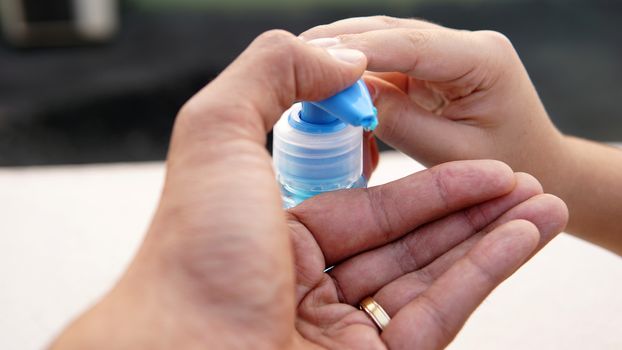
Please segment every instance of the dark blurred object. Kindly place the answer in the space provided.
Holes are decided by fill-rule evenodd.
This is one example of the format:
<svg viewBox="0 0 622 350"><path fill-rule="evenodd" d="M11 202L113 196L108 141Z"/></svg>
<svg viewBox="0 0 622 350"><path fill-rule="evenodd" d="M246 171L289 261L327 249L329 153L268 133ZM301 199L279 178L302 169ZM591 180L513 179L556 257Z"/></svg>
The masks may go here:
<svg viewBox="0 0 622 350"><path fill-rule="evenodd" d="M116 0L0 0L4 36L11 44L22 47L61 46L85 43L102 42L110 39L117 32L118 24L118 8Z"/></svg>
<svg viewBox="0 0 622 350"><path fill-rule="evenodd" d="M280 28L298 33L312 26L347 17L380 14L404 17L422 17L450 27L469 29L491 29L503 32L511 39L522 58L551 116L563 132L604 141L622 141L622 120L619 109L622 91L622 2L601 0L565 1L548 0L510 1L472 0L463 2L420 0L409 6L394 7L388 2L369 7L335 8L325 5L309 10L288 12L274 5L266 6L264 11L227 12L205 11L196 9L148 11L127 5L123 17L123 28L114 41L106 45L60 49L16 50L0 45L0 165L19 165L128 161L164 159L174 117L183 102L215 76L257 35L270 28Z"/></svg>

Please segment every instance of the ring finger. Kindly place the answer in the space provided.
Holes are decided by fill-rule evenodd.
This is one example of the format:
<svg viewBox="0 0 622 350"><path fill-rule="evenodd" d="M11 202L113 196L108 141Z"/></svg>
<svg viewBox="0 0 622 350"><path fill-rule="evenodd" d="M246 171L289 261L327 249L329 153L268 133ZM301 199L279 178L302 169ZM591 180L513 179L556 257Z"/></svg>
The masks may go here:
<svg viewBox="0 0 622 350"><path fill-rule="evenodd" d="M559 199L547 194L533 197L510 210L479 232L444 254L428 265L421 269L402 276L384 286L374 295L374 299L383 306L390 315L394 315L406 305L421 295L459 261L469 254L489 234L507 223L519 220L524 220L532 223L537 227L540 238L532 255L540 249L562 230L567 214ZM557 210L552 213L545 208L556 208ZM506 252L510 255L515 252L511 251Z"/></svg>

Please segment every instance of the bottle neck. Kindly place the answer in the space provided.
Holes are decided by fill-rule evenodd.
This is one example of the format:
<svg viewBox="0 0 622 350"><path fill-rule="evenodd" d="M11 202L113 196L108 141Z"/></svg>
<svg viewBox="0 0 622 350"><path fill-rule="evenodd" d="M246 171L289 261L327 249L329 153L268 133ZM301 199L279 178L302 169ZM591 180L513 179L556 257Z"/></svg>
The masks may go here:
<svg viewBox="0 0 622 350"><path fill-rule="evenodd" d="M340 189L348 186L357 181L362 173L362 135L363 131L361 127L356 127L337 121L333 124L327 124L325 128L308 128L306 123L300 119L301 104L296 104L286 112L275 126L273 136L273 155L275 170L280 182L301 191L314 192L322 192Z"/></svg>
<svg viewBox="0 0 622 350"><path fill-rule="evenodd" d="M312 103L308 102L301 102L302 108L300 115L300 119L306 122L311 124L315 124L319 126L329 124L334 122L338 119L333 116L322 109L318 107Z"/></svg>

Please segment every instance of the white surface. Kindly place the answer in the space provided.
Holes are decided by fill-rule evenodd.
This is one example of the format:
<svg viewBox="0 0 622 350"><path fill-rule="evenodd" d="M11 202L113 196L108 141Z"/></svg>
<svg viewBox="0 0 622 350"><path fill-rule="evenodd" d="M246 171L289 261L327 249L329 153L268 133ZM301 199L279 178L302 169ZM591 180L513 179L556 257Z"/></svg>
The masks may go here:
<svg viewBox="0 0 622 350"><path fill-rule="evenodd" d="M156 204L164 175L162 163L72 167L0 169L0 324L0 349L38 349L44 347L59 330L78 313L92 303L114 283L139 245ZM603 250L564 234L557 238L523 268L499 288L476 312L450 348L461 349L622 349L622 259ZM420 165L397 153L383 153L380 165L372 180L372 184L384 183L421 169Z"/></svg>

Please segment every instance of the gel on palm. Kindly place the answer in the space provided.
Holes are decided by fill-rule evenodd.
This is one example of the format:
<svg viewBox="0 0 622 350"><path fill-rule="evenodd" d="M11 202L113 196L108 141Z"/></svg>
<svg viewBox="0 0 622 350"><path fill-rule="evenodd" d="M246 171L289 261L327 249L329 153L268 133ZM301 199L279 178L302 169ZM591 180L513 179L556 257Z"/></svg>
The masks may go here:
<svg viewBox="0 0 622 350"><path fill-rule="evenodd" d="M368 91L363 81L359 80L353 85L333 96L318 102L303 102L295 104L285 112L275 126L273 134L273 155L274 165L282 196L284 208L290 208L313 196L325 192L343 189L367 187L367 181L363 175L363 129L372 130L378 125L377 114Z"/></svg>

